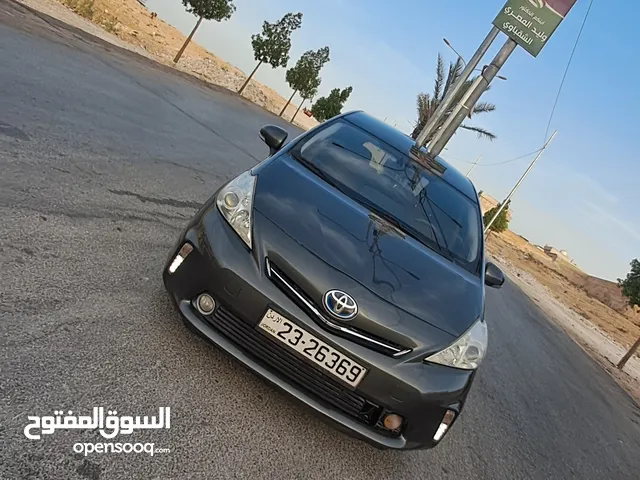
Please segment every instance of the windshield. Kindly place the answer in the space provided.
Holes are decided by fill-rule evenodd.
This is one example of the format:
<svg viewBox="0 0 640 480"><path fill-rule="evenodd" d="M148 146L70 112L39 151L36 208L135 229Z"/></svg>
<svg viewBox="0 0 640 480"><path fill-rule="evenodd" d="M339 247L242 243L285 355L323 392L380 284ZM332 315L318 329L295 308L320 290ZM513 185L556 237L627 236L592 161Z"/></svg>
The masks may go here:
<svg viewBox="0 0 640 480"><path fill-rule="evenodd" d="M345 121L338 121L321 130L316 134L303 140L291 150L291 155L355 200L364 205L384 219L394 224L407 234L473 273L477 274L481 251L481 220L477 204L435 174L406 155L361 129Z"/></svg>

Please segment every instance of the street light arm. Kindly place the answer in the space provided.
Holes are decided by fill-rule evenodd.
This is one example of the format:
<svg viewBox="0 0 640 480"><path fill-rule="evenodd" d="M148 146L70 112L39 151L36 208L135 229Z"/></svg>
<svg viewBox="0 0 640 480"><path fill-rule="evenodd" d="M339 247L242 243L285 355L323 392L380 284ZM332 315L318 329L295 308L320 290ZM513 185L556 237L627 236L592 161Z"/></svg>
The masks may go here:
<svg viewBox="0 0 640 480"><path fill-rule="evenodd" d="M444 43L456 54L465 67L467 66L467 63L463 56L460 54L446 38L443 38ZM496 78L506 81L508 79L505 77L497 74ZM472 71L478 71L482 73L483 69L476 68Z"/></svg>
<svg viewBox="0 0 640 480"><path fill-rule="evenodd" d="M461 56L458 52L446 38L443 38L444 43L455 53L462 62L466 68L467 64L467 63L462 55ZM497 75L496 78L507 81L507 78L503 76ZM482 69L476 68L472 71L482 71Z"/></svg>
<svg viewBox="0 0 640 480"><path fill-rule="evenodd" d="M457 51L452 45L446 38L443 38L444 43L454 52L463 63L466 68L467 64L467 63L462 55L460 55Z"/></svg>

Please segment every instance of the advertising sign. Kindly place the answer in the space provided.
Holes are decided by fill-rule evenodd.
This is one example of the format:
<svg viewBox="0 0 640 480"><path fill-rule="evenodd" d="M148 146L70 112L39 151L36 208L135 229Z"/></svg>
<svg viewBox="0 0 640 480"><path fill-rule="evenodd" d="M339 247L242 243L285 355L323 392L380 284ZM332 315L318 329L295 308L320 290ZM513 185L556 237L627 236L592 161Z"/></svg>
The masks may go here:
<svg viewBox="0 0 640 480"><path fill-rule="evenodd" d="M576 2L576 0L508 0L492 24L515 41L536 58L546 43Z"/></svg>

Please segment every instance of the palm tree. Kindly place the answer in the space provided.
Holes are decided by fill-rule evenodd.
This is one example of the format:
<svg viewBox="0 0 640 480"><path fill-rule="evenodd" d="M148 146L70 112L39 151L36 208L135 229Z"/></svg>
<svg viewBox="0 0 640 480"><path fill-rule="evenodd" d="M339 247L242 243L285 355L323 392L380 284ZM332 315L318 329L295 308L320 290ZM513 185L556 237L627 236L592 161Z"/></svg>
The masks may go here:
<svg viewBox="0 0 640 480"><path fill-rule="evenodd" d="M433 94L419 93L417 97L417 108L418 118L411 136L415 140L428 121L434 113L451 88L460 76L463 69L463 64L460 58L455 63L450 63L447 75L445 77L445 69L444 62L440 54L438 54L436 77ZM477 77L475 77L466 81L440 122L437 126L436 131L441 127ZM459 127L478 133L478 138L486 138L490 140L497 138L496 135L480 127L463 124ZM495 105L487 102L478 102L469 116L476 114L492 112L496 109ZM429 143L433 134L425 140Z"/></svg>

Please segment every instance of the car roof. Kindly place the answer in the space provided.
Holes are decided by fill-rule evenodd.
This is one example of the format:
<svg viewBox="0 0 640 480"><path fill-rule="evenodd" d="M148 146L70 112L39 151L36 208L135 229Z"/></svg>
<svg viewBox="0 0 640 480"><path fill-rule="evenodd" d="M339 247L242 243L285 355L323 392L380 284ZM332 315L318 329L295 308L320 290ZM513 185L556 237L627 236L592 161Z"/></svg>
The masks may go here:
<svg viewBox="0 0 640 480"><path fill-rule="evenodd" d="M341 117L368 132L403 153L409 155L410 150L415 146L415 141L409 136L395 128L362 111L353 111L341 115ZM476 203L477 203L477 193L472 182L459 171L439 156L435 159L445 168L441 178Z"/></svg>

